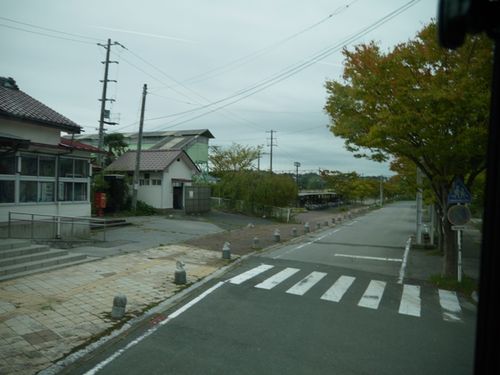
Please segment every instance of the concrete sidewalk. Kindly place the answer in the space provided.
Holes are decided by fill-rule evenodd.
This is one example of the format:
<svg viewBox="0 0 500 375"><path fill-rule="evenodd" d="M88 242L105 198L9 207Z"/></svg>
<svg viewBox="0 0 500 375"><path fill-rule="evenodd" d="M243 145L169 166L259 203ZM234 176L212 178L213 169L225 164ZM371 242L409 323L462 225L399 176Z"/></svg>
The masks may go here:
<svg viewBox="0 0 500 375"><path fill-rule="evenodd" d="M169 245L118 256L110 257L97 261L67 268L20 278L0 283L0 374L33 374L47 367L68 354L75 348L117 326L117 322L111 319L110 314L114 296L118 294L125 294L128 300L126 319L142 315L144 311L175 294L180 288L173 283L176 261L180 260L185 263L189 283L193 283L210 274L226 263L221 260L221 253L178 245Z"/></svg>

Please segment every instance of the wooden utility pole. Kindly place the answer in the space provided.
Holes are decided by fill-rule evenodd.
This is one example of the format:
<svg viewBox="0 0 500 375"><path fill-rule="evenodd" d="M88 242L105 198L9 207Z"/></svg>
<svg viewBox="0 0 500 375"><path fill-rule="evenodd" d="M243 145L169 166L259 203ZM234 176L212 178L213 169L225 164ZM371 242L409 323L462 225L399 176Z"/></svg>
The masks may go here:
<svg viewBox="0 0 500 375"><path fill-rule="evenodd" d="M116 123L107 122L105 121L106 115L106 101L114 101L114 99L107 99L107 82L117 82L114 80L108 80L109 64L114 63L118 64L118 61L110 61L110 51L112 45L119 45L123 47L120 43L116 42L111 43L111 39L108 38L107 44L102 44L98 43L98 45L104 47L106 50L106 60L101 62L105 65L104 73L104 77L102 81L103 85L102 96L100 100L101 104L99 126L99 135L98 146L99 150L103 150L104 136L104 124L106 123L112 125ZM102 153L98 153L98 163L102 168Z"/></svg>
<svg viewBox="0 0 500 375"><path fill-rule="evenodd" d="M142 138L144 118L145 106L147 91L147 84L144 84L143 87L142 100L139 130L137 146L136 155L136 160L133 181L132 211L135 211L137 207L137 197L139 182L140 160L142 145Z"/></svg>

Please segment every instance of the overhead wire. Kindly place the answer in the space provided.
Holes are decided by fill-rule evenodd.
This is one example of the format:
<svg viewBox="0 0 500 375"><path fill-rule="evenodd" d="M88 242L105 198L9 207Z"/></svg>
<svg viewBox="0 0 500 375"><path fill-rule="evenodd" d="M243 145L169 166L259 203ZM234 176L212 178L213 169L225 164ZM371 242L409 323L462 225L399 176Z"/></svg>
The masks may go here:
<svg viewBox="0 0 500 375"><path fill-rule="evenodd" d="M209 108L225 102L226 103L210 110L181 121L173 120L158 126L154 129L174 123L171 128L202 117L236 103L246 98L264 90L298 73L321 60L336 52L340 51L345 45L353 42L372 31L378 28L413 6L422 0L412 0L387 14L368 26L349 36L343 40L318 52L304 62L292 65L269 77L255 84L226 97L196 108L154 118L157 119L175 117Z"/></svg>
<svg viewBox="0 0 500 375"><path fill-rule="evenodd" d="M349 3L339 7L327 16L316 22L292 34L269 45L260 49L215 68L209 70L191 77L183 81L183 83L195 83L219 76L220 75L236 69L265 54L309 31L319 26L329 20L333 17L342 13L359 0L351 0Z"/></svg>

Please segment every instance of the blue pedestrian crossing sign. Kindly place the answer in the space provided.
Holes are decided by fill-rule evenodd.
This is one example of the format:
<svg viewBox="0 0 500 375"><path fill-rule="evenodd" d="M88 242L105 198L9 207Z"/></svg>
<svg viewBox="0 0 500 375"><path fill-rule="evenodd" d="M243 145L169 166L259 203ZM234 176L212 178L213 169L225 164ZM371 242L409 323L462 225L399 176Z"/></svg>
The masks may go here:
<svg viewBox="0 0 500 375"><path fill-rule="evenodd" d="M472 197L470 192L465 185L462 179L457 177L453 181L451 188L448 195L448 204L460 204L471 203Z"/></svg>

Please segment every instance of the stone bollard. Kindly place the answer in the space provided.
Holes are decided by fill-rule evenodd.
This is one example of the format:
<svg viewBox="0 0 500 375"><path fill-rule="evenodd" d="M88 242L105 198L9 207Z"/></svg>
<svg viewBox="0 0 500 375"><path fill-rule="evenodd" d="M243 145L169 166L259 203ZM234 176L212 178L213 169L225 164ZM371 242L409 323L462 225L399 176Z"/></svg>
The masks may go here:
<svg viewBox="0 0 500 375"><path fill-rule="evenodd" d="M316 223L316 228L318 231L321 227L321 223Z"/></svg>
<svg viewBox="0 0 500 375"><path fill-rule="evenodd" d="M260 246L259 242L259 238L258 237L254 237L253 239L252 248L254 249L258 249Z"/></svg>
<svg viewBox="0 0 500 375"><path fill-rule="evenodd" d="M274 232L273 237L275 242L280 242L280 233L279 229L276 229Z"/></svg>
<svg viewBox="0 0 500 375"><path fill-rule="evenodd" d="M176 268L174 276L174 283L178 285L182 285L187 283L186 270L185 272L184 266L185 264L180 261L176 261Z"/></svg>
<svg viewBox="0 0 500 375"><path fill-rule="evenodd" d="M334 218L332 218L331 221L334 226L336 222L336 219Z"/></svg>
<svg viewBox="0 0 500 375"><path fill-rule="evenodd" d="M329 222L327 221L325 221L324 224L325 227L328 227L329 226Z"/></svg>
<svg viewBox="0 0 500 375"><path fill-rule="evenodd" d="M297 235L297 229L296 228L292 228L292 237L296 237Z"/></svg>
<svg viewBox="0 0 500 375"><path fill-rule="evenodd" d="M308 222L307 221L304 225L304 233L309 233L310 231L310 226Z"/></svg>
<svg viewBox="0 0 500 375"><path fill-rule="evenodd" d="M116 295L113 300L113 305L111 315L112 319L120 319L124 318L127 301L127 299L125 295Z"/></svg>
<svg viewBox="0 0 500 375"><path fill-rule="evenodd" d="M231 259L230 243L229 242L225 242L223 246L222 253L222 259L226 259L227 260Z"/></svg>

